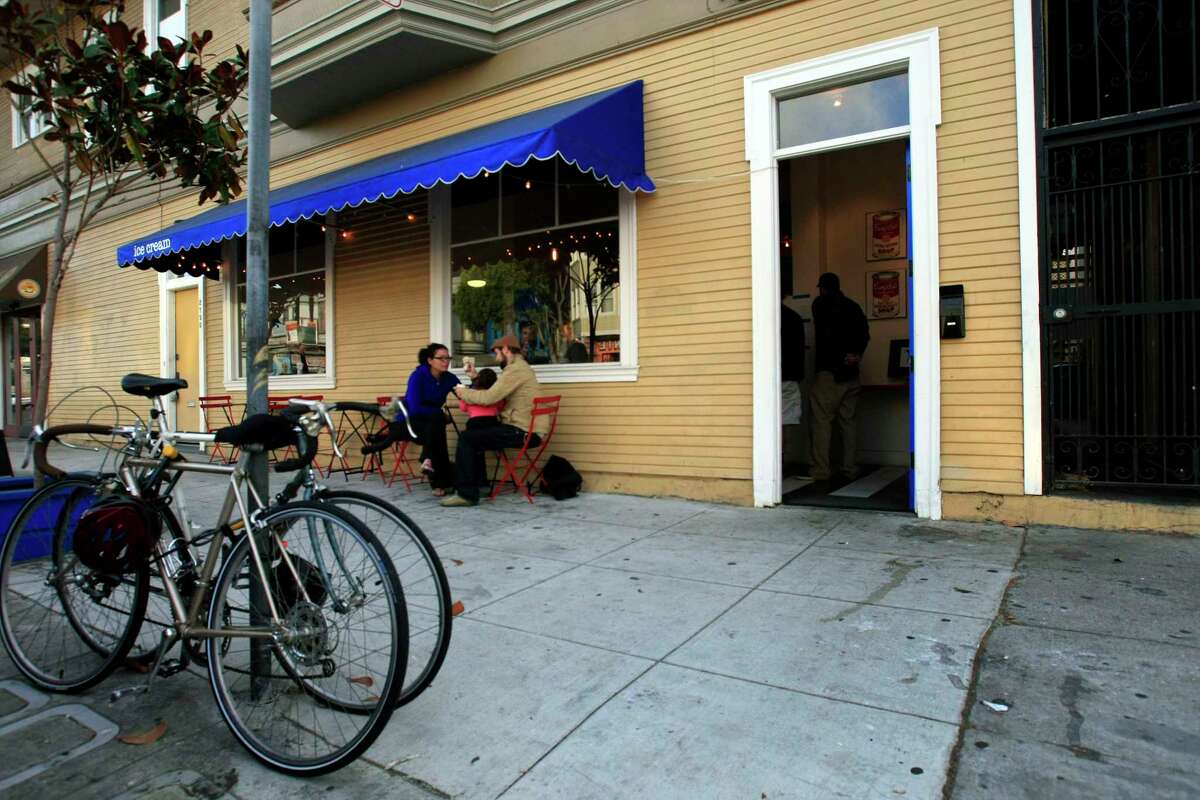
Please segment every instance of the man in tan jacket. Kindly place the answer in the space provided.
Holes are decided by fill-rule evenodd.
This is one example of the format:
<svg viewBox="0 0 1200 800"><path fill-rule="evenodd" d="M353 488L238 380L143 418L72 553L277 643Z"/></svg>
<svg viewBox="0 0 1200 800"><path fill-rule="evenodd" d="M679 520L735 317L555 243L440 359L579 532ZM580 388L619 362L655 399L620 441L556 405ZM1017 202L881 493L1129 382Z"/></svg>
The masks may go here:
<svg viewBox="0 0 1200 800"><path fill-rule="evenodd" d="M502 371L494 386L485 390L477 390L458 385L453 390L459 399L474 405L494 405L504 400L505 406L498 416L500 424L481 428L466 430L459 435L456 451L456 495L444 499L440 505L448 507L464 507L477 505L479 498L479 486L486 481L485 451L522 447L531 423L534 398L538 396L540 389L536 376L522 354L521 344L511 334L495 341L491 347ZM531 447L540 444L540 436L548 432L548 417L542 416L535 422ZM474 379L475 371L471 368L467 373Z"/></svg>

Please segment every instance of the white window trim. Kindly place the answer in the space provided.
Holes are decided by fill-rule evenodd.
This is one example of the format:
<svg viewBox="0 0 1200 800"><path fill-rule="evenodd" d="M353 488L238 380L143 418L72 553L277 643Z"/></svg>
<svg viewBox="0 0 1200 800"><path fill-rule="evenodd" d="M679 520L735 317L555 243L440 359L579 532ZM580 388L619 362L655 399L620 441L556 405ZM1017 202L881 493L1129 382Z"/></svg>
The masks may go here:
<svg viewBox="0 0 1200 800"><path fill-rule="evenodd" d="M144 0L143 11L144 28L147 32L148 43L147 52L152 53L158 49L157 39L160 35L159 30L161 21L158 14L158 0ZM181 0L181 10L184 22L183 26L184 36L188 36L189 26L189 0Z"/></svg>
<svg viewBox="0 0 1200 800"><path fill-rule="evenodd" d="M327 215L325 267L326 307L325 311L326 329L326 375L273 375L269 377L270 390L336 389L335 299L334 258L336 235L333 215ZM236 344L237 298L235 267L237 252L237 239L226 241L223 248L222 281L224 288L223 348L224 352L224 390L244 392L246 388L246 378L237 376L238 367L241 357Z"/></svg>
<svg viewBox="0 0 1200 800"><path fill-rule="evenodd" d="M911 299L914 337L914 464L917 516L935 519L941 518L940 458L941 420L937 175L936 170L936 128L941 123L939 33L934 28L744 77L746 155L751 173L752 333L754 345L753 376L753 463L754 503L762 507L780 503L782 498L782 456L780 398L778 195L777 98L830 81L869 75L892 67L906 68L909 76L909 136L912 168L913 294ZM894 138L896 131L875 131L875 137Z"/></svg>
<svg viewBox="0 0 1200 800"><path fill-rule="evenodd" d="M49 125L41 124L41 120L33 120L36 115L31 110L30 115L31 120L38 122L37 129L31 136L26 136L23 121L25 115L19 109L20 96L10 93L10 107L12 142L12 148L15 149L40 137L49 129ZM34 68L30 66L21 71L20 76L24 76L32 72Z"/></svg>
<svg viewBox="0 0 1200 800"><path fill-rule="evenodd" d="M621 362L612 364L547 364L531 365L540 383L631 382L639 378L637 307L636 210L637 193L619 190L618 226L619 234L620 282L618 288L620 314ZM450 235L450 188L439 184L429 191L430 237L430 337L432 341L449 342L452 338ZM465 374L460 368L454 373L460 376Z"/></svg>

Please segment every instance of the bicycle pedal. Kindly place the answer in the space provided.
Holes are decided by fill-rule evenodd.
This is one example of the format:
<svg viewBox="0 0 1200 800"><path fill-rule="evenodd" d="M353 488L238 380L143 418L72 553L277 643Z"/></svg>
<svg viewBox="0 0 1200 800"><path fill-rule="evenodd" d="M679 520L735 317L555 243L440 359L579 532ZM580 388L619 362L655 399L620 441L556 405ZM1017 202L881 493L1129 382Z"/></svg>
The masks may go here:
<svg viewBox="0 0 1200 800"><path fill-rule="evenodd" d="M109 696L109 700L110 704L114 704L120 700L131 695L144 693L148 692L149 688L148 684L142 684L136 686L128 687L112 691Z"/></svg>
<svg viewBox="0 0 1200 800"><path fill-rule="evenodd" d="M187 665L182 659L166 659L161 663L157 672L157 677L169 677L186 669Z"/></svg>

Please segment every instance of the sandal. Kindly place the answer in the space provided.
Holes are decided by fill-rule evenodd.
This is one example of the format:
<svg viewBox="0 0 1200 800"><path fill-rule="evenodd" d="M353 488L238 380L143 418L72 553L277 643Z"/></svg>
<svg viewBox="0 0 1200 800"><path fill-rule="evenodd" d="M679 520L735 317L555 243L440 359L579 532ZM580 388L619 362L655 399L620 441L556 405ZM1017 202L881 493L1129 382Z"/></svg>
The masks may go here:
<svg viewBox="0 0 1200 800"><path fill-rule="evenodd" d="M433 496L438 497L443 497L447 494L445 489L441 488L436 488L432 490Z"/></svg>

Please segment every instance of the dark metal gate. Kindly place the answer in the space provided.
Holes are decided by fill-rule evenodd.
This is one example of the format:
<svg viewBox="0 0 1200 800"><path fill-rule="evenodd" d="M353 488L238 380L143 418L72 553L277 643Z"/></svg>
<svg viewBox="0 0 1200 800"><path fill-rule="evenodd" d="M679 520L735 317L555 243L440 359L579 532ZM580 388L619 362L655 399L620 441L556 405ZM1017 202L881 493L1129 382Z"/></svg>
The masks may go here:
<svg viewBox="0 0 1200 800"><path fill-rule="evenodd" d="M1048 0L1041 6L1041 110L1039 168L1041 176L1042 312L1045 378L1047 483L1060 489L1094 486L1197 490L1200 485L1200 79L1197 19L1200 0Z"/></svg>

